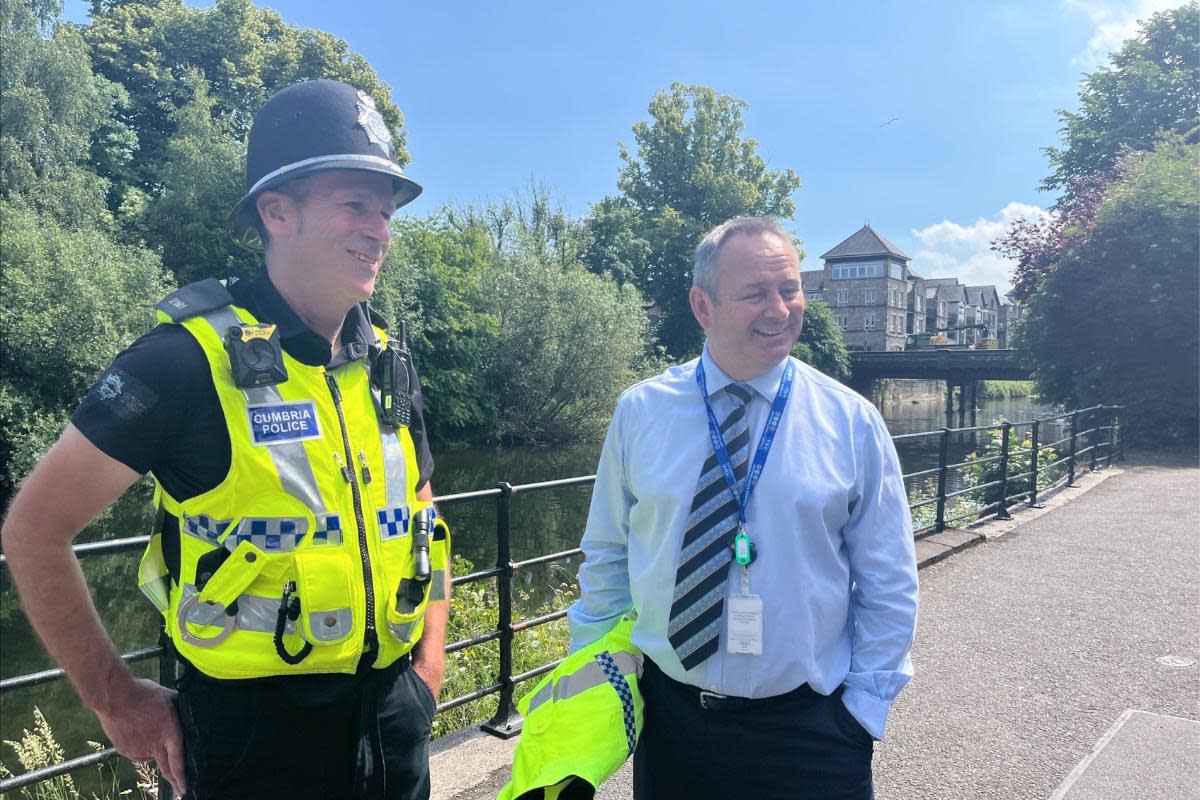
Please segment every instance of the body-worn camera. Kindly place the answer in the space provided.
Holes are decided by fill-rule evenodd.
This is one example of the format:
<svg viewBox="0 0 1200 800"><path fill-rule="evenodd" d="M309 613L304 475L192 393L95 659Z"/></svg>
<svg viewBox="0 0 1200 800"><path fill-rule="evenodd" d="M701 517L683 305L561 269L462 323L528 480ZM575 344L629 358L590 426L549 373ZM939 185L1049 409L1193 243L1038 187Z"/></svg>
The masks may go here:
<svg viewBox="0 0 1200 800"><path fill-rule="evenodd" d="M225 347L229 356L235 385L242 389L281 383L288 379L277 328L274 324L260 323L241 323L227 328L225 336Z"/></svg>
<svg viewBox="0 0 1200 800"><path fill-rule="evenodd" d="M408 427L411 421L413 387L412 382L412 358L407 348L405 326L401 322L399 339L389 340L386 346L376 355L372 368L372 385L380 391L380 414L383 422L392 427Z"/></svg>

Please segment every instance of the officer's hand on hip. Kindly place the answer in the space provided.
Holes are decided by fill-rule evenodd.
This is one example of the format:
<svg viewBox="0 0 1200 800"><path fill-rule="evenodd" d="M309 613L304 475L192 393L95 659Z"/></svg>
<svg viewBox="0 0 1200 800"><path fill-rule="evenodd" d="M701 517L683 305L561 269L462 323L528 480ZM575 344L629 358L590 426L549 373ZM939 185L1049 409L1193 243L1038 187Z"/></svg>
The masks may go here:
<svg viewBox="0 0 1200 800"><path fill-rule="evenodd" d="M172 785L178 795L186 794L182 735L178 716L172 701L177 692L146 679L135 678L112 698L107 709L96 710L105 733L121 755L136 761L154 760L165 779Z"/></svg>
<svg viewBox="0 0 1200 800"><path fill-rule="evenodd" d="M434 666L422 663L414 660L412 668L415 670L418 676L426 685L429 689L435 700L439 697L444 674Z"/></svg>

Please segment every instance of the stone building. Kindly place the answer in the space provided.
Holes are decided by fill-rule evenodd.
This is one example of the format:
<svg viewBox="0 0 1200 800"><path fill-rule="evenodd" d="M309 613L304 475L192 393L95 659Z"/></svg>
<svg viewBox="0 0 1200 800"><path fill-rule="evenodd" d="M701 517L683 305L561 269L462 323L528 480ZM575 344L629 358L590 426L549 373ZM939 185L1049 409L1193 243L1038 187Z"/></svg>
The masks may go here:
<svg viewBox="0 0 1200 800"><path fill-rule="evenodd" d="M830 307L843 333L844 341L848 350L903 350L909 328L910 301L908 297L912 278L906 266L910 258L866 224L853 235L823 255L824 269L802 272L802 285L807 296L823 300Z"/></svg>
<svg viewBox="0 0 1200 800"><path fill-rule="evenodd" d="M803 292L808 299L823 300L835 316L848 351L904 350L909 335L944 333L952 344L975 345L987 338L998 338L1000 348L1009 346L1008 332L1013 321L1019 318L1020 308L1009 296L1002 298L993 285L965 286L955 278L924 278L907 267L911 259L868 224L823 255L824 268L801 272Z"/></svg>

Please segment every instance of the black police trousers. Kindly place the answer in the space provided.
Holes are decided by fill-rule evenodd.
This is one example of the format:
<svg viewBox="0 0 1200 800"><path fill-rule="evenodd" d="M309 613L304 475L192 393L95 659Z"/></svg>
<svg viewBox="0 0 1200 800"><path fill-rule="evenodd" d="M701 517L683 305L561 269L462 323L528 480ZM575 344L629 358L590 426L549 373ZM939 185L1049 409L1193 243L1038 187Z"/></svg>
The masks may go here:
<svg viewBox="0 0 1200 800"><path fill-rule="evenodd" d="M183 732L189 800L262 800L277 798L300 800L427 800L430 795L428 744L437 702L406 658L386 669L369 671L357 676L312 676L346 678L346 687L310 702L297 697L295 684L284 686L276 679L214 682L192 672L179 680L176 704Z"/></svg>
<svg viewBox="0 0 1200 800"><path fill-rule="evenodd" d="M764 800L874 800L871 763L874 741L841 703L841 689L826 697L805 687L775 698L745 702L734 699L701 703L700 690L671 680L648 658L639 684L645 701L644 725L634 756L634 800L696 800L742 798Z"/></svg>

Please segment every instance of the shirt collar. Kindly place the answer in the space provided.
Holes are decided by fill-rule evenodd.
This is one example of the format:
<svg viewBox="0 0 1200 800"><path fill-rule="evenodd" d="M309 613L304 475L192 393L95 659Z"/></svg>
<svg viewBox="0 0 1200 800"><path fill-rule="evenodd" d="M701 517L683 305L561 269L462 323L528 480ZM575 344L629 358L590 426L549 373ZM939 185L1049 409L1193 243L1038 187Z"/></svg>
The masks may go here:
<svg viewBox="0 0 1200 800"><path fill-rule="evenodd" d="M340 336L341 345L335 352L326 339L309 328L278 291L271 280L264 264L252 278L231 283L229 289L236 302L251 312L257 320L277 324L282 347L290 356L309 366L325 366L331 368L365 357L368 353L368 346L377 340L364 304L357 304L350 309L343 324Z"/></svg>
<svg viewBox="0 0 1200 800"><path fill-rule="evenodd" d="M741 383L752 388L761 396L769 402L773 401L779 389L787 362L786 358L764 373ZM735 381L717 365L711 356L706 342L701 355L701 360L704 365L706 384L710 398L719 391Z"/></svg>

